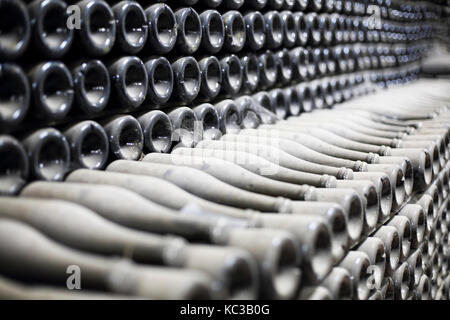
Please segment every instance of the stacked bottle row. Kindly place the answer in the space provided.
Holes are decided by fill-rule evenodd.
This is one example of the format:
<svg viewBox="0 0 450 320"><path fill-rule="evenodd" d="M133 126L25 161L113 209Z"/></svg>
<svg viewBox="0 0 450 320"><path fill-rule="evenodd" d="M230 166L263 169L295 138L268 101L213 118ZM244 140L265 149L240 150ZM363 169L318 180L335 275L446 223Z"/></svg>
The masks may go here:
<svg viewBox="0 0 450 320"><path fill-rule="evenodd" d="M362 72L293 85L285 88L258 92L252 96L244 95L237 100L243 102L251 98L252 104L239 104L228 98L216 104L202 103L192 108L180 107L166 113L159 110L137 112L133 115L120 114L100 119L96 122L91 120L81 121L72 125L63 126L58 130L54 128L42 128L24 135L20 137L24 147L14 137L7 135L2 136L2 147L0 153L5 160L2 164L2 170L5 180L1 193L15 194L28 179L30 170L32 179L61 180L68 172L77 168L102 169L112 159L138 160L143 152L170 152L173 145L193 146L202 139L216 139L228 131L256 127L261 123L273 123L276 119L311 111L316 108L323 108L371 92L370 82L366 80Z"/></svg>
<svg viewBox="0 0 450 320"><path fill-rule="evenodd" d="M0 274L8 279L0 281L0 293L7 297L61 297L61 288L67 285L67 266L81 269L83 288L100 292L93 295L114 298L112 294L159 299L253 298L279 299L314 298L391 299L448 299L448 246L449 142L448 107L442 104L448 100L449 81L431 80L359 97L337 105L333 110L323 109L283 119L267 111L272 123L258 123L257 98L247 97L225 101L214 107L219 114L219 125L225 123L225 134L216 136L186 145L182 141L190 132L193 120L181 121L181 115L194 111L181 107L168 116L180 140L171 153L149 152L139 161L117 160L110 162L104 171L79 169L64 177L64 182L33 182L21 188L18 197L0 197L0 238ZM151 111L154 146L162 148L168 121L160 111ZM54 286L26 291L27 286L34 283ZM363 82L350 89L355 95L368 84ZM241 127L233 125L241 112L245 115ZM212 108L200 105L195 112L202 115ZM133 148L125 139L123 149L129 152ZM64 296L71 298L80 297L65 291Z"/></svg>
<svg viewBox="0 0 450 320"><path fill-rule="evenodd" d="M40 56L48 58L60 58L69 53L72 47L78 54L97 57L105 55L116 49L125 54L135 54L141 51L153 54L165 54L175 49L182 54L192 54L198 50L214 54L223 49L235 53L246 47L253 51L265 48L274 49L283 46L288 48L296 45L311 45L353 42L359 41L376 42L386 39L402 41L430 38L432 34L433 24L446 14L435 10L440 6L432 7L417 5L409 5L405 8L396 10L391 7L385 7L378 16L380 26L373 26L368 18L365 4L356 2L351 10L345 10L342 15L337 13L322 13L286 10L282 11L270 10L263 14L259 11L245 11L243 16L238 10L226 11L222 14L214 9L202 10L199 14L193 7L185 7L172 10L170 6L164 3L151 4L144 9L137 1L121 1L111 6L103 0L84 0L76 3L74 7L61 0L35 0L26 6L21 0L4 0L2 6L3 34L0 49L0 58L10 60L17 59L32 47ZM321 11L315 6L321 5L322 1L312 1L306 10ZM325 7L339 3L336 1L327 1ZM414 22L425 20L430 22L418 25ZM406 15L412 6L416 12ZM335 10L325 9L324 12L332 12ZM353 1L347 1L346 4L352 5ZM404 13L406 18L401 18Z"/></svg>
<svg viewBox="0 0 450 320"><path fill-rule="evenodd" d="M240 56L228 55L219 60L214 56L207 56L198 61L190 55L171 62L166 57L156 56L143 61L136 56L131 56L114 59L106 64L99 60L86 60L72 64L70 68L61 62L55 61L42 63L35 66L26 74L19 65L11 63L3 63L0 83L3 89L0 121L3 132L12 131L20 131L19 123L64 123L73 116L91 119L108 114L158 108L167 108L175 105L202 102L215 101L245 93L251 93L331 75L405 65L418 61L426 52L427 44L419 43L413 46L393 45L371 45L359 44L330 47L320 47L307 49L300 47Z"/></svg>

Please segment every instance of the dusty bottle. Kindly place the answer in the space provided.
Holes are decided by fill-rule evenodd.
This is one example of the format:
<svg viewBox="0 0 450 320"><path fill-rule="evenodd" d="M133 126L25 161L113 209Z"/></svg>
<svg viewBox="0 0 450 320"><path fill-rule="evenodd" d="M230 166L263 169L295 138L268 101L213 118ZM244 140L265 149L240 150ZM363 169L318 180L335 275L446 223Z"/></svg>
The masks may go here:
<svg viewBox="0 0 450 320"><path fill-rule="evenodd" d="M83 272L84 285L88 288L106 290L122 294L129 294L149 298L164 299L211 298L211 279L201 272L195 271L181 271L174 269L151 267L138 267L127 260L107 258L78 251L61 245L49 239L34 229L22 223L4 219L0 224L2 241L1 251L2 261L2 273L11 276L20 276L34 282L45 281L63 285L66 281L66 268L75 261ZM162 284L167 285L168 283L172 283L168 290L160 290ZM26 249L23 242L34 245L32 250ZM59 270L62 272L51 272L51 270ZM11 233L19 237L10 237ZM161 286L157 285L161 280Z"/></svg>
<svg viewBox="0 0 450 320"><path fill-rule="evenodd" d="M179 59L172 63L172 68L174 76L174 89L173 98L180 101L184 103L188 103L192 101L196 98L200 91L201 81L201 74L199 65L193 57L189 56L186 56Z"/></svg>
<svg viewBox="0 0 450 320"><path fill-rule="evenodd" d="M241 122L240 125L242 129L247 129L245 128L252 129L256 128L261 124L262 120L261 117L255 108L253 108L251 104L241 103L236 103L237 108L240 115Z"/></svg>
<svg viewBox="0 0 450 320"><path fill-rule="evenodd" d="M148 46L148 50L160 54L169 53L174 47L177 40L177 21L175 15L170 7L163 3L158 3L152 5L145 9L145 13L147 18L149 33L147 44Z"/></svg>
<svg viewBox="0 0 450 320"><path fill-rule="evenodd" d="M268 88L273 86L277 80L278 69L277 71L277 60L275 55L271 51L267 51L258 56L260 62L261 78L261 83L264 88Z"/></svg>
<svg viewBox="0 0 450 320"><path fill-rule="evenodd" d="M222 136L222 132L220 130L220 117L218 111L214 107L214 106L208 103L204 103L193 108L197 121L201 122L201 127L202 133L201 140L218 140Z"/></svg>
<svg viewBox="0 0 450 320"><path fill-rule="evenodd" d="M410 288L412 289L410 274L409 265L405 262L403 262L400 266L395 272L393 276L394 284L394 298L398 300L407 300L407 299L409 295Z"/></svg>
<svg viewBox="0 0 450 320"><path fill-rule="evenodd" d="M146 98L147 100L144 105L154 105L158 106L163 104L167 102L170 98L172 94L174 86L174 77L171 64L165 57L160 56L158 57L153 57L149 59L144 62L145 67L148 77L148 86Z"/></svg>
<svg viewBox="0 0 450 320"><path fill-rule="evenodd" d="M339 265L340 267L345 269L349 272L352 288L352 298L359 300L367 300L370 294L370 290L367 285L368 278L370 274L368 271L370 265L370 261L368 256L364 252L358 251L349 251L345 257Z"/></svg>
<svg viewBox="0 0 450 320"><path fill-rule="evenodd" d="M293 75L294 79L299 80L306 80L308 77L308 70L306 65L307 61L306 62L307 56L307 52L304 48L298 47L293 49L288 53L290 53L291 61L292 59L291 64L293 67Z"/></svg>
<svg viewBox="0 0 450 320"><path fill-rule="evenodd" d="M331 292L333 299L340 300L347 300L351 299L352 295L352 285L350 275L346 268L339 267L334 267L328 276L324 279L323 284L327 289Z"/></svg>
<svg viewBox="0 0 450 320"><path fill-rule="evenodd" d="M251 50L255 51L260 49L264 47L266 39L265 31L265 23L264 16L258 11L248 12L244 17L245 28L246 34L246 44Z"/></svg>
<svg viewBox="0 0 450 320"><path fill-rule="evenodd" d="M298 92L295 88L289 87L285 89L284 90L284 94L286 98L288 105L288 114L291 116L299 116L302 111L302 103L301 98Z"/></svg>
<svg viewBox="0 0 450 320"><path fill-rule="evenodd" d="M198 14L191 6L187 8L182 8L175 11L175 15L177 24L177 47L182 53L187 54L191 54L197 51L201 44L202 36L202 29L201 22L200 18Z"/></svg>
<svg viewBox="0 0 450 320"><path fill-rule="evenodd" d="M243 83L242 88L251 92L255 91L258 87L260 82L260 66L258 58L254 54L250 54L244 56L240 58L243 77Z"/></svg>
<svg viewBox="0 0 450 320"><path fill-rule="evenodd" d="M25 184L29 174L29 163L27 154L23 146L14 137L6 135L0 135L0 159L2 159L0 163L0 195L12 195L17 194L24 185Z"/></svg>
<svg viewBox="0 0 450 320"><path fill-rule="evenodd" d="M29 108L31 92L27 77L21 67L15 64L8 63L0 64L1 71L0 72L0 88L2 88L0 92L0 126L2 127L1 131L7 130L19 124L23 120L27 113Z"/></svg>
<svg viewBox="0 0 450 320"><path fill-rule="evenodd" d="M288 115L288 107L289 109L288 101L285 95L284 94L282 89L274 89L270 91L269 90L269 95L271 104L271 108L280 119L285 119Z"/></svg>
<svg viewBox="0 0 450 320"><path fill-rule="evenodd" d="M81 43L83 50L86 50L89 55L96 56L101 56L105 55L111 51L116 40L116 25L113 12L109 5L104 0L84 0L75 4L80 8L80 28L77 28L76 34L77 36L76 41Z"/></svg>
<svg viewBox="0 0 450 320"><path fill-rule="evenodd" d="M225 35L224 44L225 49L233 53L241 51L245 45L246 41L246 30L245 25L244 18L239 11L234 10L223 13L222 17L224 28Z"/></svg>
<svg viewBox="0 0 450 320"><path fill-rule="evenodd" d="M273 113L266 108L264 107L257 101L251 97L246 95L244 95L235 100L236 104L240 104L247 105L252 109L258 114L261 121L261 123L270 124L272 124L278 121L278 117ZM267 97L268 96L263 94L262 96L263 96Z"/></svg>
<svg viewBox="0 0 450 320"><path fill-rule="evenodd" d="M202 27L202 40L201 44L203 49L212 54L219 52L224 44L225 34L223 21L221 16L219 12L215 10L206 10L200 14L201 23Z"/></svg>
<svg viewBox="0 0 450 320"><path fill-rule="evenodd" d="M144 102L148 89L148 76L146 68L142 60L135 56L129 56L127 57L123 57L113 61L109 64L108 69L110 75L112 90L112 94L119 108L128 109L136 109Z"/></svg>
<svg viewBox="0 0 450 320"><path fill-rule="evenodd" d="M269 177L275 180L298 184L306 184L318 187L336 187L336 181L335 177L327 176L321 176L314 174L302 172L282 167L259 156L246 152L238 151L231 149L225 150L227 149L222 148L221 144L217 145L209 144L205 140L196 145L204 154L232 161L255 173Z"/></svg>
<svg viewBox="0 0 450 320"><path fill-rule="evenodd" d="M138 121L133 117L129 115L116 115L100 122L108 136L111 154L116 158L121 159L134 160L138 160L142 153L144 142L143 131Z"/></svg>
<svg viewBox="0 0 450 320"><path fill-rule="evenodd" d="M159 110L154 110L152 111L146 112L137 117L137 119L143 131L144 143L146 149L151 152L158 152L167 153L170 151L172 144L172 132L173 130L171 121L167 114Z"/></svg>
<svg viewBox="0 0 450 320"><path fill-rule="evenodd" d="M187 191L205 199L226 205L245 209L250 208L261 211L272 212L292 212L292 208L290 208L287 199L278 199L260 195L235 188L199 170L171 165L151 163L147 162L143 163L119 162L110 163L107 170L111 171L128 173L149 175L166 179ZM199 188L190 182L195 182L195 176L202 179L203 183L208 183L208 188ZM187 180L187 174L191 177Z"/></svg>
<svg viewBox="0 0 450 320"><path fill-rule="evenodd" d="M309 44L315 46L319 45L322 40L321 34L322 34L319 23L319 19L317 13L313 12L305 15L306 22L306 26L308 31L308 36ZM315 1L310 1L313 2Z"/></svg>
<svg viewBox="0 0 450 320"><path fill-rule="evenodd" d="M168 113L168 117L169 117L172 124L172 140L174 148L183 147L194 147L198 141L200 137L201 133L199 130L197 121L196 116L194 112L191 108L185 107L180 107L175 109Z"/></svg>
<svg viewBox="0 0 450 320"><path fill-rule="evenodd" d="M418 248L419 244L423 242L425 238L425 236L427 229L427 222L425 214L423 208L418 204L407 204L399 211L398 215L407 217L410 221L411 233L411 250Z"/></svg>
<svg viewBox="0 0 450 320"><path fill-rule="evenodd" d="M411 229L411 225L410 220L406 217L397 215L392 218L392 220L388 222L388 225L396 228L399 235L400 249L400 257L399 255L400 262L405 262L409 254L411 247L411 235L412 237Z"/></svg>
<svg viewBox="0 0 450 320"><path fill-rule="evenodd" d="M146 15L143 8L138 2L132 1L120 1L111 8L115 17L117 34L116 37L117 46L119 46L121 50L128 54L135 54L141 51L145 47L148 37L148 23Z"/></svg>
<svg viewBox="0 0 450 320"><path fill-rule="evenodd" d="M400 247L401 245L399 235L396 228L388 225L383 225L377 230L373 236L383 241L385 247L386 261L385 275L392 275L398 267L400 260Z"/></svg>
<svg viewBox="0 0 450 320"><path fill-rule="evenodd" d="M285 10L280 13L281 18L283 26L283 45L288 48L292 47L296 44L297 40L297 35L299 31L297 28L297 24L295 22L294 16L291 11Z"/></svg>
<svg viewBox="0 0 450 320"><path fill-rule="evenodd" d="M236 290L233 294L251 297L256 297L256 264L248 253L230 248L216 247L205 245L189 245L183 239L169 235L163 236L135 230L121 226L122 219L132 224L133 214L126 218L118 218L107 213L107 209L95 203L94 197L87 198L82 196L83 191L95 194L100 198L108 199L107 192L111 192L109 199L113 194L123 201L135 201L136 211L139 211L137 203L145 207L146 201L136 195L122 189L110 186L98 186L86 184L66 183L62 186L58 184L42 184L36 183L29 186L22 194L24 203L36 204L36 208L29 209L27 215L18 215L19 219L36 226L36 221L34 217L30 219L30 214L45 220L54 222L47 228L37 227L43 232L59 242L81 250L108 255L121 255L129 250L133 250L130 258L140 263L172 266L170 267L196 269L207 273L218 282L217 294L228 294L233 289L231 284L234 280L232 271L241 270L244 274L242 290ZM71 215L76 217L72 222L81 228L71 229L62 234L58 231L66 229L61 225L65 219L69 219ZM195 258L206 252L214 262L212 265ZM123 215L126 211L114 209L109 204L109 211L116 212ZM224 259L235 258L236 262L227 266ZM65 201L68 200L86 207L85 208ZM84 208L96 209L99 214ZM101 238L97 232L100 227L102 231ZM171 250L175 250L173 255L167 255ZM84 241L88 236L90 241ZM114 222L109 221L111 217Z"/></svg>
<svg viewBox="0 0 450 320"><path fill-rule="evenodd" d="M199 66L201 73L201 81L200 94L207 99L211 99L216 97L220 93L222 86L222 71L221 67L220 62L215 56L209 56L204 58L199 61Z"/></svg>
<svg viewBox="0 0 450 320"><path fill-rule="evenodd" d="M240 125L241 121L239 112L236 104L232 99L227 99L220 102L213 107L218 111L220 123L220 129L223 134L232 132L235 133L240 131Z"/></svg>
<svg viewBox="0 0 450 320"><path fill-rule="evenodd" d="M0 38L0 58L7 60L13 60L21 56L27 48L31 37L31 28L30 17L26 6L19 0L8 0L3 3L2 8L2 14L1 19L4 23L0 28L2 36Z"/></svg>
<svg viewBox="0 0 450 320"><path fill-rule="evenodd" d="M273 279L267 284L273 283L278 274L276 266L281 260L277 259L269 261L266 256L269 252L279 254L279 259L287 259L281 264L288 268L292 268L297 258L296 247L291 237L283 231L275 232L271 230L245 229L248 224L252 224L251 216L242 212L236 211L241 218L235 219L226 218L222 215L215 213L220 206L212 202L210 208L205 210L208 206L206 201L202 201L163 180L147 177L109 172L99 172L78 170L70 175L69 180L74 181L119 185L137 192L147 198L168 204L172 207L179 207L181 211L178 220L183 221L185 226L179 224L177 228L186 233L211 231L202 235L210 237L213 243L241 247L251 252L263 268L264 280ZM257 248L249 246L252 240L257 238L263 239L264 245ZM167 217L163 220L173 221L174 217L164 213L159 219ZM198 203L203 209L189 208L191 203ZM280 247L275 247L272 241L281 241ZM161 222L154 221L154 225L157 231ZM270 221L263 221L265 226L271 225L276 226ZM297 229L301 226L295 222L295 217L292 222ZM121 209L125 212L130 212L122 204ZM172 226L174 231L175 226L172 222L163 226ZM217 223L226 223L222 227L213 225ZM295 271L290 279L295 281ZM277 289L274 294L284 294ZM173 194L177 195L176 201L173 201ZM292 294L289 289L289 293L284 293L288 296ZM147 185L152 181L152 186ZM149 211L144 211L146 216ZM213 207L215 211L209 211ZM218 232L212 232L214 228ZM170 196L167 194L170 189Z"/></svg>
<svg viewBox="0 0 450 320"><path fill-rule="evenodd" d="M53 128L44 128L35 131L23 138L22 143L25 148L28 155L30 166L30 172L35 179L44 180L62 180L70 167L70 148L66 137L59 131Z"/></svg>
<svg viewBox="0 0 450 320"><path fill-rule="evenodd" d="M272 108L272 105L270 95L267 91L259 91L251 97L254 102L258 104L265 109L274 114L275 114L275 109ZM271 122L273 123L277 122L275 121Z"/></svg>
<svg viewBox="0 0 450 320"><path fill-rule="evenodd" d="M243 82L243 75L241 63L240 59L236 55L232 54L221 59L220 62L222 77L222 90L227 94L233 96L237 94L240 90L242 86Z"/></svg>
<svg viewBox="0 0 450 320"><path fill-rule="evenodd" d="M69 15L67 11L67 5L65 1L49 1L35 0L27 6L32 24L32 37L35 46L44 56L52 58L57 58L61 57L68 52L72 44L73 38L73 29L68 28L66 24L69 18Z"/></svg>
<svg viewBox="0 0 450 320"><path fill-rule="evenodd" d="M73 80L70 72L64 64L56 61L51 61L38 64L32 68L28 75L31 86L31 102L35 112L33 115L38 118L50 120L61 120L67 115L71 108L74 99Z"/></svg>
<svg viewBox="0 0 450 320"><path fill-rule="evenodd" d="M64 134L70 146L71 152L71 156L72 168L103 169L109 157L109 141L105 131L97 122L88 120L87 121L83 121L71 126L64 131Z"/></svg>
<svg viewBox="0 0 450 320"><path fill-rule="evenodd" d="M289 53L288 49L284 49L279 51L276 54L277 63L278 75L277 79L283 83L287 83L291 81L293 77L293 75L292 68L293 70L292 60Z"/></svg>
<svg viewBox="0 0 450 320"><path fill-rule="evenodd" d="M383 241L378 238L374 237L369 237L361 243L356 250L366 253L368 255L370 262L373 267L373 271L372 274L374 283L377 287L381 287L385 273L386 263L386 258L385 249Z"/></svg>
<svg viewBox="0 0 450 320"><path fill-rule="evenodd" d="M75 101L75 105L82 113L90 115L95 114L105 109L108 103L111 91L111 85L109 72L105 65L99 60L85 60L73 65L71 70L74 84Z"/></svg>
<svg viewBox="0 0 450 320"><path fill-rule="evenodd" d="M180 148L170 155L152 154L148 154L143 160L145 161L193 167L208 173L220 180L234 186L249 191L274 196L284 196L296 200L304 199L315 200L314 189L307 186L299 186L291 184L279 182L257 175L233 163L215 158L189 155L190 149ZM327 220L331 227L332 234L333 256L340 259L346 247L347 227L346 218L343 211L337 206L322 202L318 203L312 203L308 201L303 203L302 210L294 213L297 214L303 214L321 216ZM311 207L315 212L306 211L307 206ZM295 207L299 207L298 202Z"/></svg>
<svg viewBox="0 0 450 320"><path fill-rule="evenodd" d="M283 42L283 22L280 14L276 11L269 11L264 15L266 35L265 43L268 48L277 48L281 46Z"/></svg>

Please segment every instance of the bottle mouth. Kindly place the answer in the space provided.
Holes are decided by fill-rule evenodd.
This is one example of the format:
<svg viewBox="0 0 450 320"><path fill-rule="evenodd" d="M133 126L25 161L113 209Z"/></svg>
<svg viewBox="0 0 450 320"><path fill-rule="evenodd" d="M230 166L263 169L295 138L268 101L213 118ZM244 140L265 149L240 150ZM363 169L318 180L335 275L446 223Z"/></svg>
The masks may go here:
<svg viewBox="0 0 450 320"><path fill-rule="evenodd" d="M266 86L269 87L276 83L277 77L277 62L274 55L270 52L261 55L260 58L260 64L262 65L261 72L262 79L265 83Z"/></svg>
<svg viewBox="0 0 450 320"><path fill-rule="evenodd" d="M105 108L109 100L110 92L111 88L108 70L106 68L100 60L94 60L83 64L77 73L74 74L74 80L75 88L80 94L75 96L78 98L84 100L79 104L85 107L87 112L99 112Z"/></svg>
<svg viewBox="0 0 450 320"><path fill-rule="evenodd" d="M240 255L233 255L228 258L226 265L226 277L230 280L229 284L228 289L229 298L234 300L251 299L256 299L256 283L257 281L255 272L256 272L254 264L244 256Z"/></svg>
<svg viewBox="0 0 450 320"><path fill-rule="evenodd" d="M418 294L420 294L420 299L423 300L427 300L429 299L431 295L431 291L430 284L428 277L426 275L422 275L418 286Z"/></svg>
<svg viewBox="0 0 450 320"><path fill-rule="evenodd" d="M201 43L202 33L202 28L200 18L195 10L191 8L187 8L179 10L181 11L174 14L176 14L179 32L178 33L177 40L179 44L181 49L190 54L198 50Z"/></svg>
<svg viewBox="0 0 450 320"><path fill-rule="evenodd" d="M196 141L195 137L196 131L195 124L197 120L195 114L191 109L186 107L181 107L183 108L173 110L173 114L168 115L172 121L174 136L174 141L178 142L177 145L179 147L194 147Z"/></svg>
<svg viewBox="0 0 450 320"><path fill-rule="evenodd" d="M77 147L74 161L78 161L80 166L87 169L102 169L106 164L109 154L109 143L107 135L102 127L93 121L86 121L80 129L81 133L81 138L79 139Z"/></svg>
<svg viewBox="0 0 450 320"><path fill-rule="evenodd" d="M292 13L288 12L289 13L284 14L283 19L284 20L283 27L283 31L284 35L283 36L286 43L288 47L290 47L294 45L296 41L297 35L297 30L295 21L293 16Z"/></svg>
<svg viewBox="0 0 450 320"><path fill-rule="evenodd" d="M365 190L364 195L366 201L365 216L365 221L368 227L371 228L375 228L378 222L380 217L379 214L379 202L378 195L374 186L370 186L369 188Z"/></svg>
<svg viewBox="0 0 450 320"><path fill-rule="evenodd" d="M391 212L392 204L392 191L390 182L388 176L383 176L385 177L381 177L381 181L380 185L381 189L380 208L380 209L383 219L389 217Z"/></svg>
<svg viewBox="0 0 450 320"><path fill-rule="evenodd" d="M172 50L176 43L177 37L177 25L176 18L170 7L164 4L158 4L154 6L159 6L154 21L154 33L159 49L162 53L166 53Z"/></svg>
<svg viewBox="0 0 450 320"><path fill-rule="evenodd" d="M298 57L297 66L294 66L298 76L299 76L301 80L305 80L308 76L307 59L307 54L305 50L304 49L300 49L299 51L298 49Z"/></svg>
<svg viewBox="0 0 450 320"><path fill-rule="evenodd" d="M252 97L257 103L267 110L274 112L274 110L272 107L271 99L270 95L266 92L265 91L254 95Z"/></svg>
<svg viewBox="0 0 450 320"><path fill-rule="evenodd" d="M339 261L344 256L347 249L348 236L347 229L347 223L343 211L337 207L331 207L328 213L328 220L330 224L332 237L331 240L332 250L332 254L335 261Z"/></svg>
<svg viewBox="0 0 450 320"><path fill-rule="evenodd" d="M205 96L211 97L216 97L220 92L222 84L222 72L220 62L215 58L207 58L207 59L203 68L202 77L203 84L201 88Z"/></svg>
<svg viewBox="0 0 450 320"><path fill-rule="evenodd" d="M223 88L233 95L239 92L242 85L242 73L241 64L239 59L236 55L231 55L221 61L223 85Z"/></svg>
<svg viewBox="0 0 450 320"><path fill-rule="evenodd" d="M207 50L213 53L219 52L224 43L225 34L224 30L224 26L221 15L217 11L213 10L207 10L206 12L202 13L201 17L204 17L202 23L205 33L202 38L203 41Z"/></svg>
<svg viewBox="0 0 450 320"><path fill-rule="evenodd" d="M147 146L151 152L155 152L166 153L170 150L172 143L172 126L169 118L164 114L162 114L157 110L159 116L154 117L150 125L150 129L147 135L147 140L145 141Z"/></svg>
<svg viewBox="0 0 450 320"><path fill-rule="evenodd" d="M144 65L142 61L138 58L134 58L127 61L124 66L122 81L121 85L123 89L124 100L131 108L136 108L142 104L145 99L147 93L148 85L148 76Z"/></svg>
<svg viewBox="0 0 450 320"><path fill-rule="evenodd" d="M347 203L346 207L348 208L347 226L348 230L348 234L350 239L356 241L359 239L362 233L363 227L364 222L362 213L363 211L361 206L361 202L359 198L360 197L352 196L346 199Z"/></svg>
<svg viewBox="0 0 450 320"><path fill-rule="evenodd" d="M0 194L5 194L16 193L21 186L25 183L29 173L29 164L27 155L25 150L19 142L13 138L8 136L0 136Z"/></svg>
<svg viewBox="0 0 450 320"><path fill-rule="evenodd" d="M285 92L288 97L286 98L289 102L289 114L293 116L298 116L302 111L302 107L300 97L298 93L295 89L291 89L287 91L285 91Z"/></svg>
<svg viewBox="0 0 450 320"><path fill-rule="evenodd" d="M391 270L396 270L399 264L401 256L400 241L399 235L397 231L393 232L392 236L390 240L390 244L389 261L388 260L389 264Z"/></svg>
<svg viewBox="0 0 450 320"><path fill-rule="evenodd" d="M269 287L271 287L272 294L266 292L266 296L278 299L292 299L297 292L300 284L301 272L297 265L298 259L298 249L294 242L287 238L282 237L274 239L270 252L266 255L269 257L264 264L267 269L265 271L267 274L267 281L270 281Z"/></svg>
<svg viewBox="0 0 450 320"><path fill-rule="evenodd" d="M40 67L41 75L42 77L38 84L37 92L38 96L38 101L46 116L55 119L61 119L65 117L71 108L74 97L74 94L72 77L66 66L61 63L46 63Z"/></svg>
<svg viewBox="0 0 450 320"><path fill-rule="evenodd" d="M201 79L200 70L198 64L194 58L190 57L190 58L186 60L183 66L183 70L181 73L181 79L177 80L177 85L180 90L179 94L184 101L189 102L193 100L197 97L200 90L200 85Z"/></svg>
<svg viewBox="0 0 450 320"><path fill-rule="evenodd" d="M123 39L125 43L122 44L122 49L130 53L136 53L140 51L145 45L148 37L148 26L147 21L144 10L139 4L135 3L131 3L121 7L125 9L121 13L121 15L118 20L120 31L120 35Z"/></svg>
<svg viewBox="0 0 450 320"><path fill-rule="evenodd" d="M278 64L281 76L282 76L282 80L285 82L289 82L292 78L292 70L293 68L291 59L289 54L287 50L282 50L284 51L279 52L277 56L278 60Z"/></svg>
<svg viewBox="0 0 450 320"><path fill-rule="evenodd" d="M37 143L37 145L31 147L36 148L34 152L33 167L33 172L37 179L50 180L58 181L63 179L69 168L70 164L70 151L68 143L66 139L59 131L53 130L46 130L44 129L35 133L40 139Z"/></svg>
<svg viewBox="0 0 450 320"><path fill-rule="evenodd" d="M237 11L231 11L231 13L225 15L224 19L226 22L229 18L229 21L225 23L226 37L226 45L228 49L232 52L237 52L241 50L245 44L246 40L246 33L244 21L242 15Z"/></svg>
<svg viewBox="0 0 450 320"><path fill-rule="evenodd" d="M406 263L405 263L396 271L401 274L398 275L394 285L395 286L396 284L397 288L396 289L398 298L402 300L406 300L408 296L410 289L410 273L408 269L409 269Z"/></svg>
<svg viewBox="0 0 450 320"><path fill-rule="evenodd" d="M313 244L312 246L309 266L312 274L316 281L321 281L329 272L332 267L333 262L332 247L330 235L326 226L322 224L317 224L317 227L311 230L312 234Z"/></svg>
<svg viewBox="0 0 450 320"><path fill-rule="evenodd" d="M118 159L131 160L138 160L142 154L143 146L143 133L139 123L136 119L130 116L119 116L119 117L109 122L105 127L110 139L110 149Z"/></svg>
<svg viewBox="0 0 450 320"><path fill-rule="evenodd" d="M403 171L399 168L399 169L394 171L396 171L393 175L395 180L394 195L394 200L397 206L401 206L405 199L406 195L404 184L404 180Z"/></svg>
<svg viewBox="0 0 450 320"><path fill-rule="evenodd" d="M309 86L305 86L304 85L302 95L301 93L303 111L305 112L309 112L312 111L313 107L313 98L312 94L311 89Z"/></svg>
<svg viewBox="0 0 450 320"><path fill-rule="evenodd" d="M270 43L271 47L275 48L280 46L282 43L283 39L283 35L284 29L282 20L278 12L271 11L270 13L265 15L266 27L266 40L268 40L272 43Z"/></svg>
<svg viewBox="0 0 450 320"><path fill-rule="evenodd" d="M258 86L260 79L260 68L258 60L255 55L250 55L241 60L243 63L243 75L245 80L245 84L247 88L251 91L255 91Z"/></svg>
<svg viewBox="0 0 450 320"><path fill-rule="evenodd" d="M90 46L96 55L97 54L101 55L110 51L114 45L116 34L116 29L114 15L113 13L107 4L102 2L96 2L92 1L85 13L85 19L82 19L84 25L81 29L86 31L86 37L83 37L84 41L88 41Z"/></svg>
<svg viewBox="0 0 450 320"><path fill-rule="evenodd" d="M5 57L8 59L14 59L23 53L28 45L30 37L30 21L26 7L20 3L15 1L5 1L2 4L2 9L0 12L0 55Z"/></svg>
<svg viewBox="0 0 450 320"><path fill-rule="evenodd" d="M8 127L16 124L23 120L27 113L29 108L30 96L30 89L27 77L20 67L10 64L3 64L0 73L0 123Z"/></svg>
<svg viewBox="0 0 450 320"><path fill-rule="evenodd" d="M278 89L275 89L275 91L271 93L272 97L272 109L275 110L276 115L281 119L285 119L287 116L288 102L282 91Z"/></svg>
<svg viewBox="0 0 450 320"><path fill-rule="evenodd" d="M152 63L147 65L148 76L150 83L149 90L153 98L155 103L163 103L167 102L170 98L172 94L173 90L173 71L171 66L168 60L164 58L158 58Z"/></svg>
<svg viewBox="0 0 450 320"><path fill-rule="evenodd" d="M261 49L264 45L266 40L266 34L264 17L259 13L257 14L252 14L246 17L247 31L247 37L249 41L253 47L252 49L257 50Z"/></svg>
<svg viewBox="0 0 450 320"><path fill-rule="evenodd" d="M299 44L303 46L306 45L309 39L308 28L306 19L304 14L303 14L299 16L298 20L299 30L298 34Z"/></svg>
<svg viewBox="0 0 450 320"><path fill-rule="evenodd" d="M67 7L65 3L57 1L52 1L43 6L41 5L37 19L37 36L47 54L54 57L59 57L65 54L69 50L73 40L73 30L68 28L66 24L68 16L66 11Z"/></svg>

